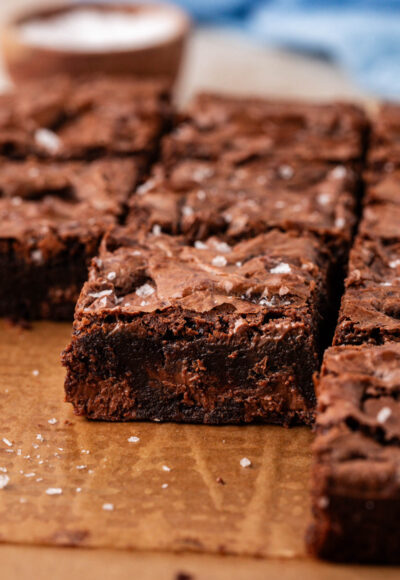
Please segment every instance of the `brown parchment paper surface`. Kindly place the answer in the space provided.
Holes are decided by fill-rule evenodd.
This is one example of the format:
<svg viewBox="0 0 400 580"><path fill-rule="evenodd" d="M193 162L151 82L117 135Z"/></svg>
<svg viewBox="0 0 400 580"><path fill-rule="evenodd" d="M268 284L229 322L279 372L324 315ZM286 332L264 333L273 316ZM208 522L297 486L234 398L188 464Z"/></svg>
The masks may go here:
<svg viewBox="0 0 400 580"><path fill-rule="evenodd" d="M217 553L265 557L292 557L304 555L304 534L309 521L308 476L309 472L311 432L305 428L289 429L263 426L217 427L148 423L111 424L87 421L74 416L71 407L64 403L63 385L64 371L60 364L60 352L69 340L71 329L69 324L37 323L29 331L0 322L0 475L7 474L10 483L0 491L0 538L1 542ZM251 462L251 467L243 468L239 461L246 456ZM139 442L128 442L131 436L140 438ZM112 504L112 511L104 509L104 504ZM61 493L49 495L54 488Z"/></svg>

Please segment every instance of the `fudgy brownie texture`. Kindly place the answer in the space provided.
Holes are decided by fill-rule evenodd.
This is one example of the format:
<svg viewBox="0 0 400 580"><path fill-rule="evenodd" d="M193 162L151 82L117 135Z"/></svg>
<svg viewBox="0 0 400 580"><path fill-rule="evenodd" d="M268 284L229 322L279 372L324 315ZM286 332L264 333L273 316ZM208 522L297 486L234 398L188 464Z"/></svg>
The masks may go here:
<svg viewBox="0 0 400 580"><path fill-rule="evenodd" d="M373 120L371 134L370 146L368 153L368 159L370 166L381 167L387 166L391 167L400 165L400 106L393 103L385 103L380 107Z"/></svg>
<svg viewBox="0 0 400 580"><path fill-rule="evenodd" d="M89 277L77 304L72 341L63 354L63 363L67 368L66 397L74 406L76 413L93 419L112 420L155 420L218 424L257 421L282 424L311 423L315 401L312 380L313 373L318 368L320 335L323 330L322 316L327 307L327 261L315 238L272 231L231 246L217 237L189 246L184 240L164 235L151 235L133 240L126 231L121 235L111 235L93 262Z"/></svg>
<svg viewBox="0 0 400 580"><path fill-rule="evenodd" d="M117 224L130 194L135 186L142 169L142 162L137 159L108 159L89 162L74 162L56 163L31 159L24 161L0 160L0 315L15 318L34 318L72 319L74 306L83 283L87 277L87 266L97 251L101 237L109 227Z"/></svg>
<svg viewBox="0 0 400 580"><path fill-rule="evenodd" d="M201 94L194 100L171 135L164 140L163 157L165 164L173 164L185 157L196 159L214 159L240 163L255 157L266 159L270 156L280 156L285 160L300 159L310 161L322 160L336 163L361 160L364 152L367 127L366 117L363 111L354 105L341 103L325 104L313 104L301 102L270 101L259 99L247 99L209 94Z"/></svg>
<svg viewBox="0 0 400 580"><path fill-rule="evenodd" d="M312 501L315 520L308 537L309 550L315 555L335 561L371 563L400 563L400 533L398 524L400 512L400 344L393 343L382 346L344 347L332 348L326 351L320 378L316 386L318 398L318 409L316 425L316 438L313 448L314 460L312 476Z"/></svg>
<svg viewBox="0 0 400 580"><path fill-rule="evenodd" d="M188 241L201 240L215 234L230 243L252 237L273 228L278 228L284 231L292 230L315 233L331 250L334 257L342 262L346 259L356 219L358 180L356 174L351 168L340 165L331 166L325 163L296 161L284 163L278 159L266 161L256 157L244 164L240 164L212 161L183 159L168 169L161 164L155 169L150 179L141 186L131 200L128 223L140 230L151 231L154 227L172 235L184 235Z"/></svg>
<svg viewBox="0 0 400 580"><path fill-rule="evenodd" d="M0 154L10 157L24 158L30 155L54 159L89 159L104 155L153 154L169 116L168 93L164 84L158 82L119 78L92 77L73 80L66 77L58 77L50 80L44 88L43 81L28 83L15 92L0 96Z"/></svg>

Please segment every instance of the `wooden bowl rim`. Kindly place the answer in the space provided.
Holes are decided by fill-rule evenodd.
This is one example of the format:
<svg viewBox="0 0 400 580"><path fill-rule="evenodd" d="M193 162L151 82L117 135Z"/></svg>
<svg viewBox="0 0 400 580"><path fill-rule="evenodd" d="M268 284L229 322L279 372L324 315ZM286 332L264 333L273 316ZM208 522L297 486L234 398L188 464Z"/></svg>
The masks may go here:
<svg viewBox="0 0 400 580"><path fill-rule="evenodd" d="M73 57L113 55L127 55L162 48L175 43L188 35L191 27L190 15L178 6L167 2L137 2L129 3L119 2L111 4L100 0L95 2L85 0L79 3L68 1L55 4L42 3L30 9L24 9L12 16L3 27L3 34L13 37L13 41L21 46L37 53L42 53ZM166 39L144 46L113 50L109 49L103 51L97 50L71 50L33 44L24 41L19 31L20 25L31 20L51 18L53 16L75 10L80 10L87 8L96 9L101 11L120 12L154 11L162 9L174 13L177 23L176 33Z"/></svg>

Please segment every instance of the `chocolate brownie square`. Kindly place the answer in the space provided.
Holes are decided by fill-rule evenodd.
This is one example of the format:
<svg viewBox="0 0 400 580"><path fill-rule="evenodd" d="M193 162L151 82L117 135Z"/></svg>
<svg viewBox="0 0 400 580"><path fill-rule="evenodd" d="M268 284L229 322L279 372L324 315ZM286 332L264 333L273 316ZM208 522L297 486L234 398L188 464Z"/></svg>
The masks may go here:
<svg viewBox="0 0 400 580"><path fill-rule="evenodd" d="M30 155L54 159L88 159L105 155L132 155L145 153L153 155L169 117L168 91L161 82L121 78L91 77L74 80L66 77L51 78L45 87L43 81L28 83L12 93L0 96L0 154L11 157L24 158Z"/></svg>
<svg viewBox="0 0 400 580"><path fill-rule="evenodd" d="M326 352L320 378L316 386L318 398L318 410L316 424L316 438L313 449L312 495L314 522L308 537L309 548L312 554L334 561L370 563L400 563L400 532L398 524L400 515L400 344L393 343L382 346L344 347L331 348Z"/></svg>
<svg viewBox="0 0 400 580"><path fill-rule="evenodd" d="M214 237L191 246L182 239L164 235L151 235L134 239L126 231L121 235L110 235L92 266L76 308L72 341L63 354L63 363L67 368L65 387L67 400L73 404L76 413L92 419L111 420L151 420L219 424L257 421L281 424L312 423L315 400L311 377L318 367L320 334L324 331L323 315L327 306L326 278L327 262L315 239L273 231L233 245Z"/></svg>
<svg viewBox="0 0 400 580"><path fill-rule="evenodd" d="M108 228L117 224L130 194L135 187L142 169L138 159L112 159L108 158L87 163L78 162L52 163L32 159L24 161L0 160L0 304L0 315L15 318L31 318L72 319L74 306L83 283L86 279L88 264L97 251L101 237Z"/></svg>
<svg viewBox="0 0 400 580"><path fill-rule="evenodd" d="M287 231L310 232L318 236L331 251L338 261L345 263L355 223L358 186L358 178L353 170L342 165L331 165L315 162L305 163L297 161L285 164L278 160L255 159L244 164L237 164L199 160L182 160L171 168L157 167L150 179L141 186L131 200L128 223L141 230L150 231L154 228L173 235L184 235L189 242L205 239L211 235L217 235L230 243L251 237L275 228Z"/></svg>
<svg viewBox="0 0 400 580"><path fill-rule="evenodd" d="M351 104L340 103L326 104L315 104L298 101L287 102L249 98L239 98L210 94L201 94L191 103L182 119L170 136L164 141L163 154L164 162L172 164L184 158L229 160L238 163L257 156L265 159L271 156L279 156L284 159L300 159L310 161L322 160L336 163L361 160L364 152L367 121L364 112L359 108Z"/></svg>

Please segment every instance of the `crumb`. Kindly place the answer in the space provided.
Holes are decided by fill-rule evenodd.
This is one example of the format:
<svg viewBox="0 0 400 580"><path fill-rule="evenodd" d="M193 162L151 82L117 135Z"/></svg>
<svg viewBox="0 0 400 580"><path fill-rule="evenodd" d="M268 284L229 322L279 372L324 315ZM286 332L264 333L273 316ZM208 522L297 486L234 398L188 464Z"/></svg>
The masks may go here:
<svg viewBox="0 0 400 580"><path fill-rule="evenodd" d="M221 477L217 477L216 480L217 483L223 485L225 485L225 482L223 478Z"/></svg>

